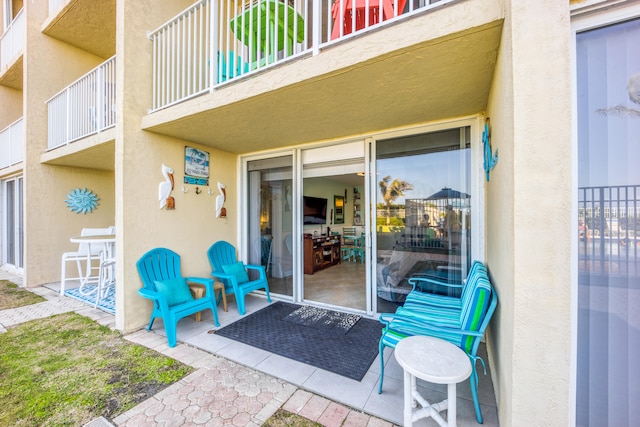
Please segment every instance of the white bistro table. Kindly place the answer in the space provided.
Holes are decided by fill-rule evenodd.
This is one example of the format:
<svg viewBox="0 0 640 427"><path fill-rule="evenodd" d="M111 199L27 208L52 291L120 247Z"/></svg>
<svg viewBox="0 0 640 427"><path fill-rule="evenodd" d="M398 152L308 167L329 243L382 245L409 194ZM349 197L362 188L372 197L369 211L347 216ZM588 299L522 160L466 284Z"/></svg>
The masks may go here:
<svg viewBox="0 0 640 427"><path fill-rule="evenodd" d="M87 253L87 274L81 281L80 292L86 294L91 294L100 288L102 284L98 282L98 287L92 291L86 292L83 289L87 284L91 275L91 260L92 246L97 245L102 245L102 249L101 264L108 260L113 260L114 246L116 237L113 233L109 235L97 235L77 236L70 239L71 243L86 243L89 247Z"/></svg>
<svg viewBox="0 0 640 427"><path fill-rule="evenodd" d="M404 426L408 427L421 418L432 417L439 425L452 427L456 426L456 384L463 381L469 377L472 371L470 359L461 349L451 343L438 338L423 336L412 336L400 340L395 349L394 356L404 371ZM439 384L447 384L447 399L435 404L431 404L418 393L416 385L416 378ZM447 422L439 413L448 408ZM417 409L417 402L422 407Z"/></svg>

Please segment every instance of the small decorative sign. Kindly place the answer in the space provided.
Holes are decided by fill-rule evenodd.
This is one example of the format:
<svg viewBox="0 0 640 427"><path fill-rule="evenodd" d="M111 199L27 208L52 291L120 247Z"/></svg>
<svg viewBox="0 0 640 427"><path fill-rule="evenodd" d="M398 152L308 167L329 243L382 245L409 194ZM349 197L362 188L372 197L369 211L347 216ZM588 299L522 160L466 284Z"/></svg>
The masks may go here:
<svg viewBox="0 0 640 427"><path fill-rule="evenodd" d="M184 183L196 185L208 186L209 182L209 153L207 152L190 147L185 147L185 170Z"/></svg>
<svg viewBox="0 0 640 427"><path fill-rule="evenodd" d="M71 212L81 213L83 214L90 213L97 208L99 199L95 193L85 188L76 188L67 195L65 201L67 206Z"/></svg>

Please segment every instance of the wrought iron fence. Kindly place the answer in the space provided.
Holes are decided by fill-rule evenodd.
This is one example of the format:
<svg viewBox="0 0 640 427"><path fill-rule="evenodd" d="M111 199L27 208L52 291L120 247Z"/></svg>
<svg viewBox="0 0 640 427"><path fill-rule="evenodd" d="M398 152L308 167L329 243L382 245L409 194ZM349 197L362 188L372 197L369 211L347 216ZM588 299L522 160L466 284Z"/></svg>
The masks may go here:
<svg viewBox="0 0 640 427"><path fill-rule="evenodd" d="M620 186L580 187L578 201L579 235L579 271L583 272L628 275L640 275L640 185L625 185Z"/></svg>

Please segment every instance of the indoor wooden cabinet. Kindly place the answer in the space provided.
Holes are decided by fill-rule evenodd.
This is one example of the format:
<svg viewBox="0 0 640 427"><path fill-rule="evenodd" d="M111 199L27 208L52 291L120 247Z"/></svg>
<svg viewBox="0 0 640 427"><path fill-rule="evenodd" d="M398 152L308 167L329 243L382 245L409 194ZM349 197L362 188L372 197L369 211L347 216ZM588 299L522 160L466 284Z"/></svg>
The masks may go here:
<svg viewBox="0 0 640 427"><path fill-rule="evenodd" d="M341 259L340 238L339 234L334 236L313 238L304 238L304 274L312 274L316 271L323 269L336 264L340 263Z"/></svg>

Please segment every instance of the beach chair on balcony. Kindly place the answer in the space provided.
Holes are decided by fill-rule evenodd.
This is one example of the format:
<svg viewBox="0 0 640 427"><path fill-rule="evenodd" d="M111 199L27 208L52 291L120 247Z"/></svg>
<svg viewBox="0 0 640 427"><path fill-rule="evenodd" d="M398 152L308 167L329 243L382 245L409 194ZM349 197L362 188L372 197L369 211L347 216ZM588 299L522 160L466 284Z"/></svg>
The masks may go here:
<svg viewBox="0 0 640 427"><path fill-rule="evenodd" d="M237 55L232 51L225 53L219 51L217 56L218 64L218 83L221 83L230 79L241 76L249 71L249 64L242 59L239 55Z"/></svg>
<svg viewBox="0 0 640 427"><path fill-rule="evenodd" d="M478 423L483 423L477 392L478 378L476 365L479 360L484 368L484 361L477 354L481 340L497 305L497 295L490 283L484 266L475 266L476 270L470 274L465 284L460 298L423 293L414 289L409 295L404 307L399 307L394 314L384 313L380 315L380 320L384 325L379 345L381 373L378 393L382 392L384 373L384 347L395 348L399 341L409 336L419 335L436 337L450 342L458 346L468 355L472 368L470 386ZM450 283L442 282L440 286L446 287Z"/></svg>
<svg viewBox="0 0 640 427"><path fill-rule="evenodd" d="M175 347L177 342L177 324L182 318L208 309L212 312L215 326L219 326L216 302L214 291L214 280L210 278L182 277L180 269L180 256L169 249L163 248L156 248L147 252L137 261L136 266L143 285L138 291L139 295L154 302L147 331L151 329L156 318L162 318L167 336L169 347ZM187 283L195 283L205 285L205 295L198 299L194 299Z"/></svg>
<svg viewBox="0 0 640 427"><path fill-rule="evenodd" d="M346 35L351 33L371 26L377 24L382 21L390 19L396 16L395 11L395 7L397 2L397 15L402 15L406 4L406 0L335 0L332 6L332 17L334 21L331 39L334 40L341 36L340 31L342 28L342 35Z"/></svg>
<svg viewBox="0 0 640 427"><path fill-rule="evenodd" d="M305 23L303 18L294 8L283 2L275 0L257 0L254 4L235 17L230 22L230 26L237 39L250 49L250 69L255 69L275 62L278 58L278 53L282 51L285 57L292 56L294 44L303 42L305 35Z"/></svg>
<svg viewBox="0 0 640 427"><path fill-rule="evenodd" d="M212 270L212 275L223 283L225 295L234 294L240 315L246 314L245 299L246 295L255 290L264 289L269 303L271 301L265 266L246 264L237 260L235 247L226 241L218 241L208 249L207 254ZM253 272L258 277L250 278L249 272Z"/></svg>

